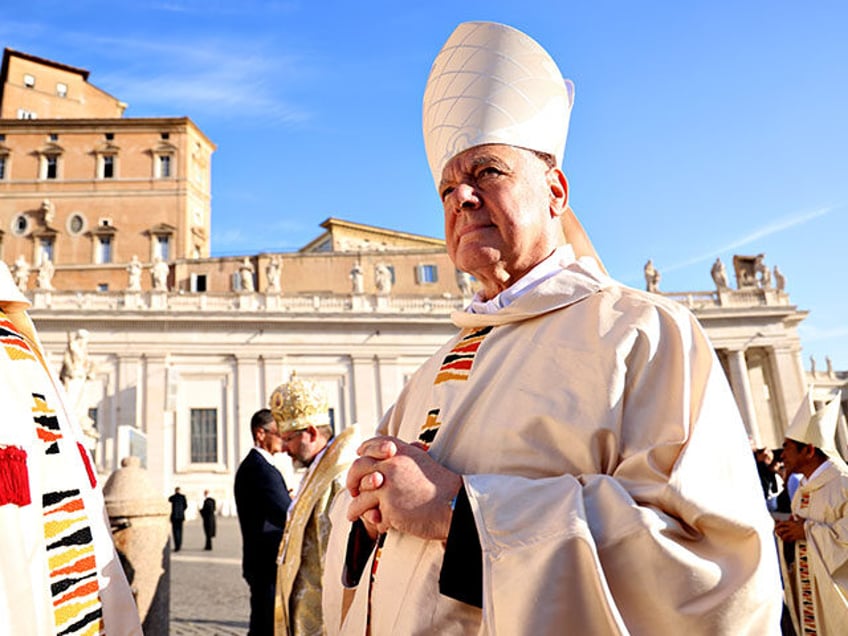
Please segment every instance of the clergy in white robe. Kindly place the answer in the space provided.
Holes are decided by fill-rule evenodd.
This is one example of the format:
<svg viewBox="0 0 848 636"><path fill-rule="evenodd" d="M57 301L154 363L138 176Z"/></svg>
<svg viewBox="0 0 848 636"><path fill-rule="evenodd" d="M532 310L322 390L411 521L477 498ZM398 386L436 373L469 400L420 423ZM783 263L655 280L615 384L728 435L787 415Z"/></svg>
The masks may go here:
<svg viewBox="0 0 848 636"><path fill-rule="evenodd" d="M809 423L802 421L793 423L784 442L782 458L787 469L804 475L792 501L792 515L790 519L777 522L774 530L780 540L780 552L786 602L796 633L800 635L812 634L827 635L844 634L848 628L848 469L838 454L833 443L838 416L840 400L836 397L809 419Z"/></svg>
<svg viewBox="0 0 848 636"><path fill-rule="evenodd" d="M0 459L0 537L3 546L0 561L0 634L44 636L59 634L105 634L120 636L141 634L138 611L114 547L101 489L81 430L68 407L61 384L46 365L42 348L26 309L29 303L14 283L5 264L0 262Z"/></svg>
<svg viewBox="0 0 848 636"><path fill-rule="evenodd" d="M779 574L771 528L743 425L719 363L695 318L676 302L620 285L608 276L568 204L568 184L560 168L573 92L543 48L519 31L493 23L466 23L458 27L434 62L424 99L425 142L432 172L443 202L447 250L458 269L472 273L482 287L467 310L452 316L460 331L412 377L378 428L379 436L365 442L331 513L333 523L324 580L324 623L330 633L357 634L776 634L780 612Z"/></svg>

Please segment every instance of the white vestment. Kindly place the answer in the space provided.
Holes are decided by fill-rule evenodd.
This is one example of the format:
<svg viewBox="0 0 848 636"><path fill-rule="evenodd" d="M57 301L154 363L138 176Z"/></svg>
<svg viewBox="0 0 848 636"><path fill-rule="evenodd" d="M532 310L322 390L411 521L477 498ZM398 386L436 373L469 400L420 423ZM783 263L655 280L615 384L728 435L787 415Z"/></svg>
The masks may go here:
<svg viewBox="0 0 848 636"><path fill-rule="evenodd" d="M827 636L846 633L848 629L848 472L832 463L826 469L798 488L792 501L792 511L795 516L804 519L805 540L795 542L789 553L793 558L791 562L787 560L783 544L780 550L785 588L786 601L798 635L814 633Z"/></svg>
<svg viewBox="0 0 848 636"><path fill-rule="evenodd" d="M446 467L462 475L483 552L483 610L440 594L438 581L444 553L443 543L389 531L373 578L365 574L354 591L341 588L341 573L350 524L344 520L350 494L337 497L324 583L324 615L328 633L365 634L369 620L371 634L628 634L766 634L779 632L780 586L772 529L739 413L711 346L693 316L677 303L622 286L602 274L592 259L580 259L493 315L455 314L453 319L462 330L414 374L378 431L414 442L423 430L437 429L429 453Z"/></svg>
<svg viewBox="0 0 848 636"><path fill-rule="evenodd" d="M3 264L0 268L0 448L0 536L3 546L0 561L0 635L108 634L118 636L141 634L138 612L113 543L103 498L87 449L83 445L84 437L68 406L60 383L45 365L42 348L28 316L22 309L25 304Z"/></svg>

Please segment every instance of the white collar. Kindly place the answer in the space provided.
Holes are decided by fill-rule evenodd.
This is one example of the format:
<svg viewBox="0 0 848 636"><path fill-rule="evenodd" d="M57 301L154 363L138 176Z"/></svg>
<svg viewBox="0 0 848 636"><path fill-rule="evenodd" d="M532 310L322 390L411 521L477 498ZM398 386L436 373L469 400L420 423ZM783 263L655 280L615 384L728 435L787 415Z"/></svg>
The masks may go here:
<svg viewBox="0 0 848 636"><path fill-rule="evenodd" d="M566 244L556 248L549 256L535 266L512 285L489 300L485 301L480 298L480 292L477 292L466 310L470 313L481 314L492 314L506 307L520 297L531 291L540 284L553 276L575 260L574 252L570 244Z"/></svg>
<svg viewBox="0 0 848 636"><path fill-rule="evenodd" d="M831 466L832 464L831 460L826 460L816 468L816 469L807 479L806 477L802 478L801 483L803 485L808 483L812 481Z"/></svg>
<svg viewBox="0 0 848 636"><path fill-rule="evenodd" d="M273 457L271 453L265 449L257 445L253 448L269 463L274 465Z"/></svg>

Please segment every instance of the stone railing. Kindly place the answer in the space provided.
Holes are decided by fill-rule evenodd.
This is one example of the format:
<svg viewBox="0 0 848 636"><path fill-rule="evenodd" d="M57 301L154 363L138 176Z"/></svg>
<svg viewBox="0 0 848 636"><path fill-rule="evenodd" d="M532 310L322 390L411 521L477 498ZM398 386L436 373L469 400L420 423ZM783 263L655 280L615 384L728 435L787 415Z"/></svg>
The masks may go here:
<svg viewBox="0 0 848 636"><path fill-rule="evenodd" d="M335 295L331 294L313 295L288 295L253 293L215 293L159 292L155 291L137 292L76 292L35 290L28 293L34 310L69 311L109 311L113 312L150 311L166 311L170 313L213 312L246 313L250 312L303 313L379 313L447 315L451 312L462 309L470 300L457 297L387 296L367 294Z"/></svg>
<svg viewBox="0 0 848 636"><path fill-rule="evenodd" d="M228 312L331 313L446 314L462 309L471 300L456 296L436 297L353 294L280 295L276 294L224 292L204 292L200 293L147 291L143 292L76 292L35 290L27 292L33 303L32 310L91 311L166 311L174 313L191 312ZM663 296L676 301L693 310L712 308L733 308L789 305L789 296L783 290L750 288L741 290L726 289L718 291L658 292Z"/></svg>
<svg viewBox="0 0 848 636"><path fill-rule="evenodd" d="M788 306L790 303L788 294L783 291L769 288L765 289L757 288L731 289L727 288L719 291L662 292L661 295L676 301L693 310L709 308L734 308L772 306Z"/></svg>

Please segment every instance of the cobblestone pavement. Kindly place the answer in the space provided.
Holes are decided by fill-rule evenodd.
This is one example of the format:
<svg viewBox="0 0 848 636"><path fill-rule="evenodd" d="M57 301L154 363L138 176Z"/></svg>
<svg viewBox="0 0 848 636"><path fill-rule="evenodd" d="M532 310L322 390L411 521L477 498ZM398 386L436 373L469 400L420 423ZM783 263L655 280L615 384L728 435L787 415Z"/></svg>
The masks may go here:
<svg viewBox="0 0 848 636"><path fill-rule="evenodd" d="M203 551L204 540L201 522L197 519L185 523L183 545L180 552L171 554L170 609L170 635L175 636L243 635L247 633L249 617L249 598L248 587L241 575L241 538L237 520L233 517L219 517L212 551Z"/></svg>

